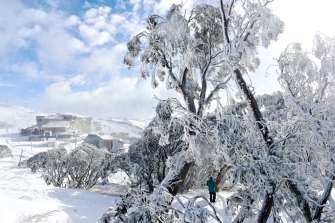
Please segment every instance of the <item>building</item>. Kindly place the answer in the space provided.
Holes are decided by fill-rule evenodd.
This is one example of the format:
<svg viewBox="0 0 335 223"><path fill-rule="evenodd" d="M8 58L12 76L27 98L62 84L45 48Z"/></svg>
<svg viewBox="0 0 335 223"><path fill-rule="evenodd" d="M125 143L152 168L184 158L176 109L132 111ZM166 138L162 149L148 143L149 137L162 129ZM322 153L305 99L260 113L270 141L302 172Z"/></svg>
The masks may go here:
<svg viewBox="0 0 335 223"><path fill-rule="evenodd" d="M95 146L99 149L103 148L104 146L104 140L102 138L95 134L88 134L88 136L84 139L83 143L85 143L90 144Z"/></svg>
<svg viewBox="0 0 335 223"><path fill-rule="evenodd" d="M81 118L77 118L74 122L74 128L78 130L80 131L78 132L85 133L90 133L91 131L91 126L92 118L84 117L79 117Z"/></svg>
<svg viewBox="0 0 335 223"><path fill-rule="evenodd" d="M89 134L84 140L83 142L89 144L93 145L100 149L102 148L106 148L109 152L115 152L113 153L119 152L120 149L124 147L124 143L121 140L115 139L108 135L101 136L101 137L95 134Z"/></svg>
<svg viewBox="0 0 335 223"><path fill-rule="evenodd" d="M38 127L40 127L43 123L43 119L44 121L45 116L36 116L36 122Z"/></svg>
<svg viewBox="0 0 335 223"><path fill-rule="evenodd" d="M95 121L92 122L93 131L98 132L102 131L102 127L101 122Z"/></svg>
<svg viewBox="0 0 335 223"><path fill-rule="evenodd" d="M44 132L48 132L48 131L52 133L52 136L56 136L57 134L70 131L70 126L71 128L70 121L66 121L62 120L57 121L53 120L41 125L40 129Z"/></svg>
<svg viewBox="0 0 335 223"><path fill-rule="evenodd" d="M24 135L29 136L30 140L43 139L47 139L51 137L59 139L71 139L75 134L80 133L87 133L91 132L91 123L92 119L88 118L78 117L74 115L60 114L53 114L55 115L43 116L36 116L36 125L26 128L21 129L21 134Z"/></svg>
<svg viewBox="0 0 335 223"><path fill-rule="evenodd" d="M112 147L111 152L115 152L114 153L121 151L119 150L124 148L124 142L120 140L117 139L113 139L112 142Z"/></svg>

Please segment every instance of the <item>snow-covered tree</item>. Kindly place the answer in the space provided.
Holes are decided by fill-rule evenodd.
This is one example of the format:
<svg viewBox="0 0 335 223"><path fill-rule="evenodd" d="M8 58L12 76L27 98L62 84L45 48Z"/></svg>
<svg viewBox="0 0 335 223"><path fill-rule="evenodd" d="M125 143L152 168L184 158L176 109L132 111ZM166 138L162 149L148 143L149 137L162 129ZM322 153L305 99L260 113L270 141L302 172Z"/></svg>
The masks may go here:
<svg viewBox="0 0 335 223"><path fill-rule="evenodd" d="M159 101L157 108L157 116L152 120L144 131L141 138L134 144L130 146L128 153L130 160L134 165L133 169L134 175L138 176L138 183L144 184L149 192L153 192L154 186L160 184L165 177L168 170L167 159L176 154L188 146L182 138L185 130L180 118L171 116L170 112L164 108L168 107L172 108L173 100Z"/></svg>
<svg viewBox="0 0 335 223"><path fill-rule="evenodd" d="M181 117L184 122L185 129L183 138L188 146L174 156L170 157L174 162L169 162L169 172L149 200L159 201L155 207L168 207L172 199L171 195L176 195L182 187L191 167L196 163L201 163L204 154L214 154L215 149L201 147L207 139L211 141L213 137L213 132L208 132L204 118L206 111L217 97L220 90L226 88L226 84L232 79L241 90L242 94L250 107L252 120L260 131L254 131L253 138L258 139L260 135L262 140L253 140L253 145L260 148L260 153L264 153L274 143L267 127L253 95L243 78L243 75L256 69L261 61L257 56L257 51L260 45L267 47L271 40L276 40L283 29L283 23L265 6L272 1L245 0L237 2L233 0L226 2L220 1L218 7L208 4L196 4L191 11L186 13L182 11L180 5L173 5L165 17L157 15L150 16L147 20L147 28L142 32L132 38L128 45L128 51L124 60L125 64L132 68L137 62L136 58L140 58L141 66L140 70L143 78L151 77L153 88L159 84L156 78L165 83L168 89L172 89L181 94L185 108L181 111L164 107L162 115L166 114ZM260 213L259 219L267 219L272 208L265 207ZM162 134L160 142L164 144L168 138ZM137 212L136 208L132 208L128 215L129 217ZM267 194L265 201L266 206L271 200ZM163 215L167 210L158 212ZM150 212L152 217L156 212ZM249 127L242 123L245 128ZM167 191L170 195L166 196Z"/></svg>
<svg viewBox="0 0 335 223"><path fill-rule="evenodd" d="M279 80L285 93L285 104L288 108L287 121L281 128L287 134L281 139L282 155L290 157L290 164L283 173L283 177L287 178L285 183L291 194L295 195L296 215L302 212L306 222L318 221L322 220L334 221L335 219L327 219L327 213L335 211L325 208L330 196L335 177L334 149L335 119L335 105L332 97L335 90L335 68L334 64L335 58L335 38L328 38L319 34L315 36L314 45L312 53L304 52L300 44L292 44L283 52L279 59Z"/></svg>
<svg viewBox="0 0 335 223"><path fill-rule="evenodd" d="M232 76L242 85L242 74L249 70L253 70L260 64L257 55L257 49L259 45L268 46L271 40L275 40L283 28L282 22L265 7L270 1L253 1L249 0L238 3L229 0L225 5L222 0L219 7L206 4L196 4L187 17L179 5L173 5L165 17L154 15L147 18L147 29L133 37L128 44L128 52L125 57L124 62L131 68L136 62L135 58L139 57L141 62L141 73L144 78L151 76L153 87L158 86L157 78L165 82L168 89L174 89L182 95L188 112L200 119L217 94L219 90L224 88ZM184 160L173 175L171 170L168 178L164 183L172 195L177 194L194 160Z"/></svg>
<svg viewBox="0 0 335 223"><path fill-rule="evenodd" d="M333 206L329 205L330 192L334 182L334 112L334 104L331 97L334 91L334 39L318 36L315 40L313 54L304 52L299 44L292 44L283 52L279 59L279 80L285 93L268 96L263 96L254 101L246 100L248 109L243 112L235 112L237 106L233 105L223 108L220 113L218 129L224 129L223 134L219 134L218 140L222 141L224 145L218 152L227 164L232 166L229 176L231 181L235 181L237 190L229 200L229 206L237 215L235 222L242 222L247 218L257 219L257 222L266 222L271 214L273 221L281 221L284 216L294 222L334 221L333 213ZM245 89L244 97L249 98L247 89ZM256 118L261 116L261 122L255 123ZM251 207L261 210L257 214ZM234 137L238 133L238 137Z"/></svg>
<svg viewBox="0 0 335 223"><path fill-rule="evenodd" d="M113 162L111 155L108 151L102 149L98 149L94 146L87 144L83 144L69 153L63 148L54 149L39 153L27 160L27 165L34 172L39 169L40 169L45 181L48 185L52 184L57 187L78 188L88 189L94 186L100 177L102 180L106 179L112 170Z"/></svg>

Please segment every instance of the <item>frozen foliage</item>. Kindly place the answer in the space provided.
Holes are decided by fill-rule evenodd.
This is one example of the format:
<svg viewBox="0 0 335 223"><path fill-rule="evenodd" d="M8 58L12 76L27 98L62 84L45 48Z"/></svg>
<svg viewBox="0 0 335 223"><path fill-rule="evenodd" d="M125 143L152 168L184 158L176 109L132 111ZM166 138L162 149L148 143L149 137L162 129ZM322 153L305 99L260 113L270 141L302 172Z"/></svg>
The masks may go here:
<svg viewBox="0 0 335 223"><path fill-rule="evenodd" d="M184 197L182 202L177 195L176 199L178 204L172 207L160 205L162 200L168 203L172 201L171 195L161 187L156 192L160 191L158 195L159 197L146 194L140 192L132 191L122 197L121 201L118 203L116 208L109 208L100 219L99 222L104 223L112 222L117 223L125 222L134 223L141 222L139 223L158 222L170 223L177 222L190 222L199 223L206 222L214 218L217 222L222 223L213 205L203 196L196 196L188 199ZM208 205L208 209L203 208L204 204Z"/></svg>
<svg viewBox="0 0 335 223"><path fill-rule="evenodd" d="M279 60L279 65L280 73L279 80L285 92L285 104L288 108L287 117L288 121L283 125L281 130L287 135L281 135L281 144L282 148L281 155L290 157L290 162L283 166L285 169L284 176L290 179L293 183L289 183L289 189L296 197L297 206L297 215L301 210L306 221L313 220L326 220L327 212L322 210L328 201L335 176L334 149L335 119L333 94L334 90L334 81L335 69L334 65L335 53L335 39L322 36L318 34L315 39L313 52L310 54L302 51L301 47L297 44L290 45L282 54ZM334 221L335 219L333 218L327 220ZM283 196L289 196L285 192Z"/></svg>
<svg viewBox="0 0 335 223"><path fill-rule="evenodd" d="M316 36L312 54L302 51L300 44L292 44L284 51L278 60L278 79L284 91L256 98L244 79L245 74L256 69L260 63L257 53L259 46L267 47L283 30L283 23L265 6L272 1L247 0L237 1L232 0L225 4L221 0L218 7L206 4L199 4L185 14L178 5L173 5L165 18L155 14L147 19L147 29L134 37L128 44L128 51L124 61L129 67L134 66L136 57L140 59L142 77L151 77L154 88L159 83L157 78L166 83L169 89L174 89L183 96L185 108L177 103L157 105L159 125L149 136L155 136L155 144L147 144L147 151L156 151L172 143L170 136L173 129L167 128L177 117L183 128L180 139L187 145L166 160L168 172L160 185L150 194L135 193L133 199L125 205L119 204L123 208L121 221L126 222L146 221L151 222L205 222L211 217L215 217L194 203L195 198L178 211L171 210L172 199L184 186L190 173L196 175L191 168L198 166L206 170L197 174L215 173L220 180L224 178L233 185L233 194L228 201L229 210L236 215L234 222L242 222L246 219L264 223L271 218L275 222L281 222L284 218L299 222L333 221L333 204L330 204L329 199L335 176L334 150L335 138L334 80L335 40L321 35ZM225 88L229 80L234 81L239 91L237 95L240 102L236 103L232 98L226 107L218 105L212 115L207 114L206 110L218 96L219 90Z"/></svg>
<svg viewBox="0 0 335 223"><path fill-rule="evenodd" d="M168 13L165 18L156 15L150 16L147 20L147 29L135 36L128 44L128 52L125 57L124 62L128 67L132 67L135 63L137 57L139 57L141 62L141 74L143 78L151 77L153 87L155 87L161 82L165 81L167 88L176 90L183 96L185 104L191 113L196 113L201 116L207 106L219 90L225 87L226 79L217 79L218 69L215 65L219 63L222 58L222 46L221 42L222 38L220 15L218 8L205 4L198 4L190 13L189 17L185 17L180 5L172 5ZM209 88L211 88L210 94L206 94ZM195 107L198 102L198 108Z"/></svg>
<svg viewBox="0 0 335 223"><path fill-rule="evenodd" d="M174 216L170 213L166 211L167 206L162 206L161 203L162 199L166 203L171 202L172 196L166 191L160 189L159 196L151 196L147 194L141 192L133 191L123 196L121 200L115 209L111 208L104 214L100 220L100 222L113 222L118 223L122 222L135 223L162 222L174 222L173 219Z"/></svg>
<svg viewBox="0 0 335 223"><path fill-rule="evenodd" d="M174 89L182 95L185 108L180 105L172 107L168 104L161 104L156 107L159 111L157 117L167 123L177 117L184 129L181 138L187 146L167 159L167 163L169 170L161 184L152 194L147 196L149 201L155 201L155 208L161 208L163 211L156 212L141 210L136 202L132 204L125 216L125 221L135 218L131 216L150 213L152 218L159 218L169 214L170 199L164 199L164 194L169 192L169 196L174 195L181 191L190 171L194 165L214 165L219 179L242 159L236 154L233 166L228 153L222 152L222 144L228 140L220 139L215 135L219 132L214 125L221 122L205 118L207 110L214 100L219 98L218 92L222 89L226 89L228 81L233 80L246 92L247 100L250 94L242 76L245 72L254 70L259 64L257 50L260 45L267 47L271 40L276 40L278 36L283 30L283 24L266 6L270 1L247 0L236 2L232 0L225 4L221 0L218 7L207 4L198 4L190 11L185 13L179 5L172 5L166 16L153 15L148 18L146 30L133 37L128 44L128 51L123 62L129 67L136 65L136 58L140 58L141 66L140 71L143 78L151 77L153 88L161 82L165 82L168 89ZM238 130L231 129L236 138L235 142L240 144L244 151L250 152L255 148L262 148L257 152L257 156L266 157L267 149L262 141L253 140L249 149L238 137ZM164 124L157 128L159 135L158 147L171 144L169 136L171 129ZM249 133L248 129L253 121L243 117L236 117L236 127L244 129L244 133ZM206 220L206 212L193 212L193 209L185 209L185 214L193 221L195 216L201 215L202 221ZM258 139L260 134L252 130L247 139ZM268 129L264 128L263 139L270 139ZM260 128L262 119L259 111L257 121ZM256 102L251 100L252 107L257 108ZM242 168L237 177L246 171ZM259 172L263 169L257 166L255 169ZM231 140L230 148L236 147ZM141 201L144 195L135 199ZM221 155L219 160L212 159ZM268 141L267 145L273 143Z"/></svg>
<svg viewBox="0 0 335 223"><path fill-rule="evenodd" d="M11 156L11 153L12 155L10 148L9 150L8 146L4 145L0 145L0 159L6 157Z"/></svg>
<svg viewBox="0 0 335 223"><path fill-rule="evenodd" d="M171 101L169 100L165 101L161 101L157 107L157 115L155 117L144 131L141 138L134 144L130 146L128 154L131 162L134 164L132 169L134 175L138 177L138 183L144 185L149 192L153 192L155 186L162 182L168 171L167 158L176 154L188 146L182 138L185 130L180 118L176 117L172 117Z"/></svg>
<svg viewBox="0 0 335 223"><path fill-rule="evenodd" d="M334 140L335 122L334 103L332 97L334 90L334 67L329 65L326 61L334 61L334 39L324 37L317 35L315 44L323 43L323 45L315 46L314 55L302 51L302 47L298 44L292 44L283 52L279 59L279 80L284 90L283 94L277 93L260 97L253 104L246 106L240 103L235 103L220 109L217 128L219 134L217 140L224 145L217 149L218 161L222 162L231 167L228 174L228 180L234 182L236 192L229 200L228 204L232 212L237 214L235 222L242 222L247 218L257 219L258 222L266 222L269 217L279 222L286 218L293 222L334 221L333 206L328 202L335 176L334 167ZM318 48L327 49L321 57ZM262 108L262 114L259 118L256 108ZM261 120L261 125L255 124L254 120ZM258 214L251 206L260 210Z"/></svg>
<svg viewBox="0 0 335 223"><path fill-rule="evenodd" d="M48 151L39 153L27 160L27 165L34 172L40 168L46 184L52 184L57 187L80 188L89 189L95 185L99 178L106 179L111 172L113 167L111 154L105 150L97 148L87 144L85 144L68 153L64 148L50 150Z"/></svg>

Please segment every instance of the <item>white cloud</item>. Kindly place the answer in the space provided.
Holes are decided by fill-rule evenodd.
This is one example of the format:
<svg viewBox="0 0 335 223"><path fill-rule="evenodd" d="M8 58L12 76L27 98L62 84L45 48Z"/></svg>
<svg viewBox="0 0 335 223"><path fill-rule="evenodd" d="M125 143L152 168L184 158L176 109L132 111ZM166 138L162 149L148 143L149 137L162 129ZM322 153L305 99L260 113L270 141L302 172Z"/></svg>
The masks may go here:
<svg viewBox="0 0 335 223"><path fill-rule="evenodd" d="M80 19L76 16L72 15L70 16L66 19L64 24L65 24L66 27L69 27L77 25L80 23Z"/></svg>
<svg viewBox="0 0 335 223"><path fill-rule="evenodd" d="M89 46L92 47L103 45L107 43L111 40L111 36L108 32L104 31L100 31L92 27L83 24L79 26L79 29L82 36L86 41Z"/></svg>
<svg viewBox="0 0 335 223"><path fill-rule="evenodd" d="M78 54L88 51L83 42L70 33L69 27L73 26L78 23L77 18L73 16L67 17L61 13L52 11L48 12L38 9L25 7L18 1L12 1L14 2L0 1L0 12L2 15L0 19L0 27L6 27L0 30L0 56L6 56L6 59L9 60L9 55L13 55L12 59L24 59L26 64L28 59L33 63L39 64L38 68L39 72L52 73L56 73L73 62ZM22 55L22 50L31 51L26 55ZM17 65L21 63L17 61L10 61ZM32 77L37 77L30 72Z"/></svg>
<svg viewBox="0 0 335 223"><path fill-rule="evenodd" d="M135 12L139 11L141 8L141 0L129 0L129 2L132 6L132 11Z"/></svg>
<svg viewBox="0 0 335 223"><path fill-rule="evenodd" d="M81 73L84 73L88 75L93 75L94 73L94 78L98 80L102 78L107 75L109 76L120 75L121 71L124 67L122 63L123 57L125 53L126 49L126 45L123 43L110 47L100 48L93 51L91 54L84 58L81 58L80 67L78 67Z"/></svg>
<svg viewBox="0 0 335 223"><path fill-rule="evenodd" d="M87 82L85 76L81 75L77 75L71 78L70 79L68 82L68 84L75 85L83 85Z"/></svg>
<svg viewBox="0 0 335 223"><path fill-rule="evenodd" d="M172 93L170 92L166 92L163 85L154 91L150 86L150 82L143 82L138 80L138 78L132 78L128 77L124 78L118 77L114 77L111 81L99 87L92 90L82 91L77 91L73 90L73 79L53 83L47 88L43 98L39 101L41 101L42 110L68 112L102 117L127 118L146 118L154 116L154 108L157 101L153 99L153 95L156 94L161 98L165 98Z"/></svg>
<svg viewBox="0 0 335 223"><path fill-rule="evenodd" d="M328 36L335 36L335 29L333 29L333 24L335 20L335 14L332 12L335 7L335 1L331 0L322 0L318 2L301 0L277 0L268 5L280 19L284 21L285 25L283 34L280 34L277 42L271 42L269 49L260 49L261 67L256 71L256 75L251 77L253 81L253 85L257 94L270 93L281 88L277 80L277 76L275 72L277 63L275 60L279 58L280 54L284 51L288 44L295 42L299 42L302 43L304 49L311 51L314 37L317 32L321 32ZM267 71L271 73L267 77Z"/></svg>
<svg viewBox="0 0 335 223"><path fill-rule="evenodd" d="M19 30L21 21L18 20L18 15L22 9L23 7L20 3L19 1L3 0L5 1L0 1L0 12L1 16L0 19L0 28L1 26L0 33L0 56L6 55L6 54L14 44L21 42L22 41L17 40L16 35L17 30Z"/></svg>
<svg viewBox="0 0 335 223"><path fill-rule="evenodd" d="M31 81L38 80L59 80L63 79L63 77L59 75L55 75L45 73L45 72L40 70L37 64L33 62L29 62L25 63L18 63L10 65L10 70L14 71L17 75L23 76L27 77L28 80L33 80Z"/></svg>
<svg viewBox="0 0 335 223"><path fill-rule="evenodd" d="M15 85L6 81L0 81L0 87L14 87Z"/></svg>

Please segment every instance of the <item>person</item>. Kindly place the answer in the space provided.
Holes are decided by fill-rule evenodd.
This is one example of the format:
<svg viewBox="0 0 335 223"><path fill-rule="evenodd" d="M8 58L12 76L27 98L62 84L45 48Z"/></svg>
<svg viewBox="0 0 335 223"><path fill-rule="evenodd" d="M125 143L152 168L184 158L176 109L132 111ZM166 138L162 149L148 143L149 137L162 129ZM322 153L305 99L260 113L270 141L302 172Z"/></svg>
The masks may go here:
<svg viewBox="0 0 335 223"><path fill-rule="evenodd" d="M216 198L216 186L214 181L212 177L211 176L207 182L207 184L210 196L210 202L215 202Z"/></svg>

